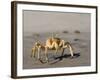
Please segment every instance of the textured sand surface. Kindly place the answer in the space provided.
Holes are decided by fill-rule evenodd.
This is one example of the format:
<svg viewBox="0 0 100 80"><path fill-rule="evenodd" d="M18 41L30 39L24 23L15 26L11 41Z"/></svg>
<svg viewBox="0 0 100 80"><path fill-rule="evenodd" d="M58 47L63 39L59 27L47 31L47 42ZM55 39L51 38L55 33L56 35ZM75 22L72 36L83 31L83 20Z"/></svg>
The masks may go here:
<svg viewBox="0 0 100 80"><path fill-rule="evenodd" d="M47 68L64 67L72 67L87 66L91 65L91 56L90 47L91 39L90 35L91 27L90 29L91 15L88 13L80 13L62 12L58 12L34 11L23 11L23 68L26 69L43 68ZM52 36L52 32L58 34L57 36L62 39L71 43L74 49L74 58L70 58L70 54L68 50L65 50L64 54L65 55L61 56L61 51L58 52L60 53L54 54L54 51L49 51L48 54L49 59L49 63L45 63L43 64L41 63L36 59L30 57L31 51L31 49L33 45L36 41L40 41L41 43L45 44L45 42L47 38ZM42 60L45 61L44 58L44 51L42 51L41 56ZM78 31L79 31L81 32L79 33ZM76 31L76 33L74 32ZM61 59L62 57L62 61Z"/></svg>
<svg viewBox="0 0 100 80"><path fill-rule="evenodd" d="M90 40L89 33L82 33L78 34L72 33L74 34L70 33L63 33L58 35L62 35L58 37L60 37L60 38L71 43L74 49L74 58L72 58L70 57L70 53L68 49L67 48L64 52L64 56L61 56L61 52L63 51L59 51L56 55L53 50L49 50L48 52L49 56L48 54L49 59L49 63L45 63L43 64L35 58L31 58L30 56L31 52L31 49L33 45L37 40L35 40L34 36L26 36L24 39L24 51L23 55L24 53L23 60L24 58L23 67L25 69L41 68L61 67L68 67L83 66L89 66L90 64ZM45 44L46 39L50 36L46 33L45 34L41 34L38 36L38 40L44 44ZM41 54L41 58L44 62L45 60L43 59L45 59L44 55L44 51L42 51ZM59 59L63 58L62 59L62 60Z"/></svg>

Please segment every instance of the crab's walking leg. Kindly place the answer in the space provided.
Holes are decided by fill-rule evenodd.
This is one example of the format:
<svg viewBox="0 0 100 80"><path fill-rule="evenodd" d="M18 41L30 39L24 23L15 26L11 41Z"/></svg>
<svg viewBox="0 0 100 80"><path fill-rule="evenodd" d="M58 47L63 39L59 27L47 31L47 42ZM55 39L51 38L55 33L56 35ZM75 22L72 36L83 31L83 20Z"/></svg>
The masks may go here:
<svg viewBox="0 0 100 80"><path fill-rule="evenodd" d="M71 55L72 58L74 56L73 51L73 49L71 45L69 43L69 48Z"/></svg>
<svg viewBox="0 0 100 80"><path fill-rule="evenodd" d="M48 47L45 46L45 53L47 63L49 60L48 59L48 55L47 50L48 52Z"/></svg>
<svg viewBox="0 0 100 80"><path fill-rule="evenodd" d="M67 44L63 47L64 49L66 48L70 49L69 50L72 58L74 56L73 49L70 43L68 42L65 43Z"/></svg>
<svg viewBox="0 0 100 80"><path fill-rule="evenodd" d="M38 50L38 59L40 59L40 57L41 47L39 45Z"/></svg>
<svg viewBox="0 0 100 80"><path fill-rule="evenodd" d="M35 57L36 51L36 49L34 48L32 48L31 54L31 58L32 56Z"/></svg>

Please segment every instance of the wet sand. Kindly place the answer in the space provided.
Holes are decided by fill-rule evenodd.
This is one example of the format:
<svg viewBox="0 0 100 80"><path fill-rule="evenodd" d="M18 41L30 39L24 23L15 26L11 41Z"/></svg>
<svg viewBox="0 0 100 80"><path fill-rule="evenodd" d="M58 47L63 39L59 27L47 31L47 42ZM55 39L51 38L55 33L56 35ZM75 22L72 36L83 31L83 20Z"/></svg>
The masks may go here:
<svg viewBox="0 0 100 80"><path fill-rule="evenodd" d="M59 51L56 55L53 50L51 52L50 50L48 51L49 63L45 63L43 64L38 60L36 58L32 58L30 57L31 51L31 49L34 43L38 40L42 43L45 44L46 39L52 35L49 32L41 33L36 34L31 32L32 33L24 33L23 40L23 69L32 69L45 68L49 68L64 67L74 67L85 66L89 66L91 65L90 60L91 62L90 45L90 32L85 32L77 33L73 32L67 33L60 32L58 33L59 38L64 39L66 41L70 42L74 49L74 58L71 58L70 53L67 49L64 51L64 55L62 57L61 52L63 51ZM45 61L44 52L43 50L41 53L41 58L44 62Z"/></svg>

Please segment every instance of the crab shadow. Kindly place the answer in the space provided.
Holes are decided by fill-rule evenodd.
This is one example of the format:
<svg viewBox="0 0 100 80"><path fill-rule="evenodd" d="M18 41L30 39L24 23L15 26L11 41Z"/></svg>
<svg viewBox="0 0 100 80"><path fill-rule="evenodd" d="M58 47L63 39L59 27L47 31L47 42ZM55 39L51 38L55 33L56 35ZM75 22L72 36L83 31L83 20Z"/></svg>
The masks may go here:
<svg viewBox="0 0 100 80"><path fill-rule="evenodd" d="M61 61L65 58L69 58L72 59L76 58L80 56L80 53L74 53L74 56L72 58L70 54L66 54L59 56L55 57L54 55L53 58L55 60L51 61L50 65L51 64L54 64Z"/></svg>

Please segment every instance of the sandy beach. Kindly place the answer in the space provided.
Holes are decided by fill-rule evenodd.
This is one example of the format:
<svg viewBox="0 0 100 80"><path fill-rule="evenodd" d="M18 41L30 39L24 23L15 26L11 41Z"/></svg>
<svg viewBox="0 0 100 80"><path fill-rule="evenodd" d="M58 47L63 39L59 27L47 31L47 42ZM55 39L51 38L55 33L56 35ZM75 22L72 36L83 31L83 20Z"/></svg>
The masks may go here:
<svg viewBox="0 0 100 80"><path fill-rule="evenodd" d="M90 66L91 64L91 54L90 50L91 38L91 30L90 26L91 22L90 14L88 13L83 13L59 12L41 11L29 11L25 10L24 12L23 10L23 69L30 69L47 68L65 67L69 67ZM54 54L54 51L50 51L49 49L48 53L49 63L45 63L43 64L38 60L35 58L31 58L30 56L32 47L33 47L35 42L39 41L44 44L47 39L48 38L52 36L52 33L54 33L58 35L56 36L66 41L70 42L74 49L74 58L71 58L70 56L70 52L66 49L63 56L61 55L61 51L60 51L56 54ZM41 58L44 62L45 61L44 52L43 50L41 53Z"/></svg>
<svg viewBox="0 0 100 80"><path fill-rule="evenodd" d="M31 49L34 44L37 40L35 40L35 37L36 33L34 36L34 34L30 36L24 36L24 47L23 52L24 50L23 56L24 54L23 59L23 68L26 69L42 68L48 68L63 67L74 67L85 66L89 66L91 64L90 61L90 55L91 57L90 52L90 37L89 33L84 33L86 32L78 34L76 33L62 33L58 34L61 36L59 36L60 38L65 40L66 41L70 42L74 49L74 58L71 58L69 50L67 48L64 52L64 54L62 57L61 53L62 51L60 50L56 55L53 50L49 50L48 53L49 63L44 63L43 65L40 61L33 57L32 58L30 57L31 53ZM38 35L38 39L41 43L45 44L46 39L51 36L47 33L43 33L43 34ZM44 62L45 61L45 57L44 52L43 50L41 53L41 58ZM62 58L62 60L59 59Z"/></svg>

